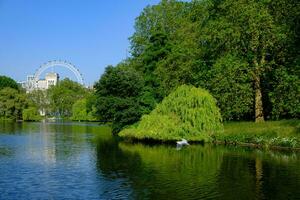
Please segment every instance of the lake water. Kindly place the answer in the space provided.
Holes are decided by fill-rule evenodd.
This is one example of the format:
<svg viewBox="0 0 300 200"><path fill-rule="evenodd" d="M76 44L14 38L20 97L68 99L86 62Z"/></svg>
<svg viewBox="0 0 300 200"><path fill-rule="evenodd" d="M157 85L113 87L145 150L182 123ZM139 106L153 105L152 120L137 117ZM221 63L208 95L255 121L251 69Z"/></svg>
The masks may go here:
<svg viewBox="0 0 300 200"><path fill-rule="evenodd" d="M0 122L0 199L98 199L250 199L300 199L300 153L269 152L246 148L230 147L207 145L192 145L177 151L176 145L151 145L126 143L112 136L108 127L90 123L16 123Z"/></svg>

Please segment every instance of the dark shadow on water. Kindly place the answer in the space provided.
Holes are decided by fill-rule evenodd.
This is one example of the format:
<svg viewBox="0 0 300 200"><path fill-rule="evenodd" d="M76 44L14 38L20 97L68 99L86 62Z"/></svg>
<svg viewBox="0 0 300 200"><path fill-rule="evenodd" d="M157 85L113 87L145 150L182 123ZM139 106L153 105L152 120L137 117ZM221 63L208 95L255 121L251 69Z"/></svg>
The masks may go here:
<svg viewBox="0 0 300 200"><path fill-rule="evenodd" d="M144 143L136 142L132 143L121 141L117 138L111 138L107 140L99 140L97 144L97 166L100 173L109 179L114 180L122 178L127 180L133 190L130 197L137 199L287 199L297 199L300 194L297 188L300 188L300 181L299 154L293 153L267 152L251 148L229 147L210 145L193 145L176 152L176 146L171 144L164 145L151 143Z"/></svg>

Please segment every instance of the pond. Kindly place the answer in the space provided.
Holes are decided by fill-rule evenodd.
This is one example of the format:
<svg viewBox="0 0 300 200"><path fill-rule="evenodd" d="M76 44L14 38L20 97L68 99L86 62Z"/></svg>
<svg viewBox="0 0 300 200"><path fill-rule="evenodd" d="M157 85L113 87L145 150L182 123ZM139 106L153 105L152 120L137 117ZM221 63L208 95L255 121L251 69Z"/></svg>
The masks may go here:
<svg viewBox="0 0 300 200"><path fill-rule="evenodd" d="M0 199L137 199L295 199L300 198L300 154L293 152L273 152L247 148L206 145L192 145L178 150L175 145L147 145L139 143L131 144L112 136L109 127L91 123L16 123L0 122Z"/></svg>

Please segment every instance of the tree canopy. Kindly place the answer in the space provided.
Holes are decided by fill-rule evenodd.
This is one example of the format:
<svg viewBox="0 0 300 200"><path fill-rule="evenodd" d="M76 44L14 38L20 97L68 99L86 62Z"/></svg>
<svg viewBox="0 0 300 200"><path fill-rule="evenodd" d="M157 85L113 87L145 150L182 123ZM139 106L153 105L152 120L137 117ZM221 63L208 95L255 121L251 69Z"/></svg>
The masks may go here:
<svg viewBox="0 0 300 200"><path fill-rule="evenodd" d="M63 117L71 117L72 115L72 107L75 102L79 99L81 99L85 97L88 93L88 92L83 86L76 82L72 81L69 79L65 79L61 81L56 85L48 89L48 93L52 115L57 115Z"/></svg>
<svg viewBox="0 0 300 200"><path fill-rule="evenodd" d="M222 115L225 120L251 120L262 121L266 118L283 118L299 117L299 83L299 68L300 54L299 31L300 7L296 0L289 1L285 0L273 1L243 0L226 0L222 1L212 0L184 2L172 0L163 0L157 5L146 7L136 20L135 32L131 38L132 56L128 63L143 72L144 80L154 80L155 84L148 84L155 92L159 91L160 96L163 97L182 84L190 84L208 89L216 98L221 109ZM280 93L286 98L274 99ZM163 98L156 98L157 103ZM288 97L286 104L282 102Z"/></svg>
<svg viewBox="0 0 300 200"><path fill-rule="evenodd" d="M223 120L254 120L258 122L268 119L293 118L299 118L300 114L300 83L300 42L299 38L300 4L295 0L262 1L256 0L218 0L190 1L162 0L157 5L147 6L135 20L135 31L130 39L131 45L131 56L116 66L109 66L95 86L97 93L96 99L98 115L103 115L103 120L112 121L118 128L114 129L116 132L129 125L138 121L141 116L148 113L174 90L184 84L200 87L209 91L216 100ZM174 118L163 116L166 123L177 122ZM156 120L147 115L148 120Z"/></svg>
<svg viewBox="0 0 300 200"><path fill-rule="evenodd" d="M17 89L18 91L19 87L17 83L16 82L16 81L9 77L5 76L0 76L0 90L6 87L11 87L9 88Z"/></svg>
<svg viewBox="0 0 300 200"><path fill-rule="evenodd" d="M15 119L17 120L22 119L22 115L23 109L27 108L29 104L28 99L27 101L26 95L17 90L12 88L7 87L1 90L0 91L0 119Z"/></svg>
<svg viewBox="0 0 300 200"><path fill-rule="evenodd" d="M96 105L97 113L101 120L108 122L112 122L113 130L114 134L118 132L125 126L134 123L139 120L144 111L143 108L142 102L139 97L143 94L144 81L140 73L133 68L129 67L125 64L120 64L116 67L108 66L98 82L95 84L95 88L97 97Z"/></svg>

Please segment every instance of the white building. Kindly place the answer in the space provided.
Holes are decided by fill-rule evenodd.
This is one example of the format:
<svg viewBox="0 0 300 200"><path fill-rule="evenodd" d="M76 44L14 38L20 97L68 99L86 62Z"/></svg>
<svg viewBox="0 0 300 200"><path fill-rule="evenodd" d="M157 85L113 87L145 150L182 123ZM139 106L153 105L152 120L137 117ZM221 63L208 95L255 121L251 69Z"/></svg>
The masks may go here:
<svg viewBox="0 0 300 200"><path fill-rule="evenodd" d="M59 74L57 73L47 73L45 77L45 79L41 79L37 81L36 81L34 76L32 75L28 75L27 77L27 81L23 82L20 82L21 86L26 89L27 92L29 92L33 90L39 89L40 90L45 90L49 88L54 85L56 85L59 81Z"/></svg>
<svg viewBox="0 0 300 200"><path fill-rule="evenodd" d="M41 79L37 81L36 85L36 89L39 89L44 90L50 88L52 86L56 85L58 83L59 79L59 75L56 73L47 73L45 77L45 79Z"/></svg>

